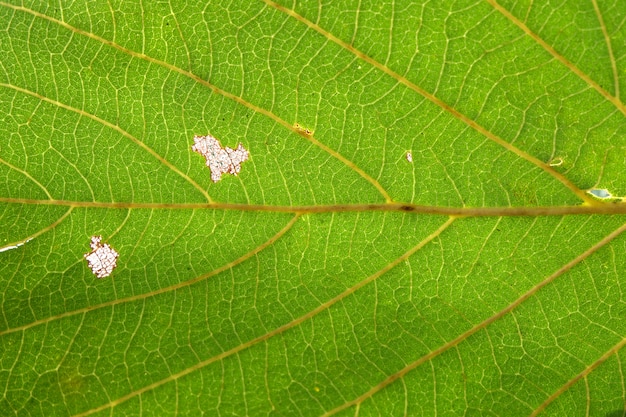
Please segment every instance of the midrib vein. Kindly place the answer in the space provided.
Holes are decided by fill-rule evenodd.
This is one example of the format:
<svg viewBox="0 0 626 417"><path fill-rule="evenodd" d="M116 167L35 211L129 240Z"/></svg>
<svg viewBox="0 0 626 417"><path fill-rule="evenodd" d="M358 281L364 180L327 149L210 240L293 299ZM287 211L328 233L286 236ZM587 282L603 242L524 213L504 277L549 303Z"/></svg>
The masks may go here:
<svg viewBox="0 0 626 417"><path fill-rule="evenodd" d="M391 203L361 203L347 204L289 205L223 203L218 202L210 203L157 203L125 202L100 202L57 200L42 200L0 197L0 203L12 204L64 206L74 208L142 209L157 210L225 210L303 214L377 211L382 212L397 212L411 214L423 214L466 217L547 216L582 215L617 215L626 214L626 203L607 203L595 201L591 204L586 204L566 206L513 206L491 207L461 207L433 206L399 202Z"/></svg>

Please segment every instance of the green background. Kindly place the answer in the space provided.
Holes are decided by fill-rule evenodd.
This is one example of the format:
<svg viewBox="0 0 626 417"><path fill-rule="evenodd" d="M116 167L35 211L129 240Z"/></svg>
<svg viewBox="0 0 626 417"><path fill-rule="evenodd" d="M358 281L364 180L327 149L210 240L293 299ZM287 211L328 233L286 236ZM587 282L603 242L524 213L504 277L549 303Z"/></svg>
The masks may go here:
<svg viewBox="0 0 626 417"><path fill-rule="evenodd" d="M253 1L171 2L0 2L0 410L2 416L246 415L255 416L387 415L460 416L623 416L626 405L626 245L623 197L626 193L626 107L619 97L626 94L626 3L621 0L594 1L470 0L448 1ZM251 154L239 173L213 184L203 158L190 150L194 135L210 134L234 149L240 141ZM117 267L109 278L95 279L84 258L93 235L99 235L120 253ZM551 210L563 206L584 208L586 214L560 216ZM614 198L598 201L587 191L606 188ZM527 216L511 216L518 207L528 208ZM443 208L458 209L452 217Z"/></svg>

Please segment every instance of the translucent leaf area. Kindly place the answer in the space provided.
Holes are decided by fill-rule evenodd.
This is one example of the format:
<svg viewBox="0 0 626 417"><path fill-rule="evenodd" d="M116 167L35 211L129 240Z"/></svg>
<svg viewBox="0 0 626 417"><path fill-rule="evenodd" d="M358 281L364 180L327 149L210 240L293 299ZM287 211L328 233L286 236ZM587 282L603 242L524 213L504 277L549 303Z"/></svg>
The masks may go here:
<svg viewBox="0 0 626 417"><path fill-rule="evenodd" d="M622 0L482 0L434 1L298 0L46 2L10 1L0 3L0 416L625 416L626 397L626 104L626 3ZM194 153L194 137L213 137L218 145ZM216 183L206 162L221 173Z"/></svg>

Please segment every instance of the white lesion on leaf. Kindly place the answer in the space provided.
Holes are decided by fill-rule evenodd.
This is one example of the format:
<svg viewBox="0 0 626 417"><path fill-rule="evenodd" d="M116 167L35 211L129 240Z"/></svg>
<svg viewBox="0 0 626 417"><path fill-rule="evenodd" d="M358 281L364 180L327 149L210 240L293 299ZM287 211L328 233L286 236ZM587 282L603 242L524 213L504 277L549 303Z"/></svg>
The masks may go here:
<svg viewBox="0 0 626 417"><path fill-rule="evenodd" d="M587 191L587 193L592 195L595 197L602 199L608 199L613 198L612 194L606 189L595 189L595 188Z"/></svg>
<svg viewBox="0 0 626 417"><path fill-rule="evenodd" d="M626 202L626 197L613 195L609 190L604 188L602 189L593 187L585 192L600 200L603 200L609 202L618 203L622 203Z"/></svg>
<svg viewBox="0 0 626 417"><path fill-rule="evenodd" d="M99 236L92 236L90 246L92 250L84 255L89 267L97 278L104 278L110 275L117 265L117 259L120 254L107 243L101 243L103 237Z"/></svg>
<svg viewBox="0 0 626 417"><path fill-rule="evenodd" d="M194 145L191 146L192 150L204 156L206 160L206 165L211 169L211 178L216 184L221 178L222 174L227 173L237 176L241 169L241 164L249 158L249 153L240 142L235 150L228 147L223 148L218 140L209 134L205 136L194 136Z"/></svg>
<svg viewBox="0 0 626 417"><path fill-rule="evenodd" d="M407 152L406 153L406 158L408 162L412 163L413 161L412 153L409 151Z"/></svg>
<svg viewBox="0 0 626 417"><path fill-rule="evenodd" d="M586 193L591 195L597 199L606 201L617 202L624 202L624 197L615 196L607 189L592 188L586 191Z"/></svg>

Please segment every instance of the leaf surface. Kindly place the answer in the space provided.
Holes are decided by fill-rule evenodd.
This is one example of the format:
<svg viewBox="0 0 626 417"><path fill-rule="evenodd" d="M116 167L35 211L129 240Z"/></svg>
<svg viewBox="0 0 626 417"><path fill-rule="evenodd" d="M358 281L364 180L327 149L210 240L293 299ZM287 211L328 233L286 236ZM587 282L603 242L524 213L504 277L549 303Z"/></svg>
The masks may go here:
<svg viewBox="0 0 626 417"><path fill-rule="evenodd" d="M0 2L0 178L0 388L0 414L24 416L197 415L476 415L621 416L625 408L626 272L625 162L626 4L620 0L559 3L499 0L443 2L359 1L256 1L177 3L95 2L54 5ZM250 153L238 176L226 174L214 184L203 158L191 150L194 136L210 134L233 149L241 142ZM118 266L108 278L96 279L84 260L92 236L100 235L119 253Z"/></svg>

